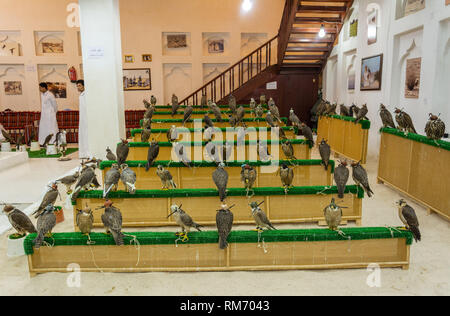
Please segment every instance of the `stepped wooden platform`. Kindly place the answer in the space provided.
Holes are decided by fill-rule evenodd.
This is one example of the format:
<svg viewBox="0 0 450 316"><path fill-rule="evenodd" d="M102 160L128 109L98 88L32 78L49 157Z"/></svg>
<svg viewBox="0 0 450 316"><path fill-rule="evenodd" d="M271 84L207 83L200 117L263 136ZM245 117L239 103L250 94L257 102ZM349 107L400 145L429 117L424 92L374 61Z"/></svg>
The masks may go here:
<svg viewBox="0 0 450 316"><path fill-rule="evenodd" d="M427 208L429 213L437 213L447 220L450 220L450 199L449 195L450 181L450 171L449 167L450 157L450 142L442 141L433 141L424 136L410 133L406 134L398 130L390 128L381 129L381 138L379 160L378 179L378 183L384 183L407 195Z"/></svg>
<svg viewBox="0 0 450 316"><path fill-rule="evenodd" d="M229 142L232 149L233 149L229 161L237 160L241 161L246 160L255 161L259 160L259 156L257 152L257 141L246 141L244 145L238 145L237 141ZM179 142L184 146L188 159L192 161L211 161L211 159L206 152L206 142ZM127 160L132 161L146 161L150 144L148 143L135 143L131 142L129 145L129 154ZM311 154L310 143L304 140L298 139L290 140L293 146L295 158L302 160L306 160L311 158ZM173 149L175 145L173 143L165 142L158 142L160 148L157 160L169 160L178 161L177 157ZM284 154L281 148L281 144L277 141L267 140L267 147L274 160L284 160L287 158ZM223 146L224 142L213 142L219 150Z"/></svg>
<svg viewBox="0 0 450 316"><path fill-rule="evenodd" d="M251 127L246 129L246 139L250 140L263 139L278 139L278 135L275 129L264 127ZM184 141L188 139L196 141L204 140L203 135L204 129L193 129L179 128L180 138L179 140ZM151 139L154 138L158 141L164 142L168 141L167 135L168 129L152 129L151 135ZM237 138L238 129L234 129L229 127L227 128L215 128L217 133L222 133L222 138L226 139L227 133L235 135L234 138ZM295 139L297 134L297 129L293 129L292 127L281 127L283 131L288 139ZM134 142L141 142L142 129L134 129L130 132ZM216 140L218 136L214 136Z"/></svg>
<svg viewBox="0 0 450 316"><path fill-rule="evenodd" d="M294 160L291 161L253 162L247 161L227 163L226 169L229 175L228 187L243 187L240 174L242 164L248 164L254 167L257 172L257 178L254 187L270 187L277 183L281 184L278 172L280 166L284 163L290 166L294 171L293 186L313 186L318 185L329 186L333 184L332 175L334 172L334 161L330 161L327 171L321 163L321 160ZM194 168L187 168L184 164L167 161L156 161L147 173L145 170L146 161L128 161L127 164L137 175L136 187L141 190L157 190L163 188L160 179L156 174L156 169L159 164L167 169L171 174L178 189L187 189L216 188L212 178L212 174L218 166L214 163L204 161L194 162ZM105 161L100 164L104 180L106 174L111 168L113 162ZM119 184L119 190L125 190L125 187L121 181Z"/></svg>
<svg viewBox="0 0 450 316"><path fill-rule="evenodd" d="M371 264L376 264L383 268L409 268L412 234L407 231L384 228L349 228L341 230L345 235L325 229L266 231L259 235L255 232L243 231L232 231L228 238L229 246L224 250L219 249L217 231L195 232L189 233L189 240L185 243L181 242L174 233L126 233L125 246L115 246L112 237L99 233L91 233L90 237L92 244L87 246L88 238L78 233L57 233L45 240L53 247L42 247L38 250L33 248L32 242L36 234L29 234L23 244L27 255L30 275L52 272L69 273L67 267L72 263L78 263L81 272L185 272L230 271L345 269L366 269Z"/></svg>
<svg viewBox="0 0 450 316"><path fill-rule="evenodd" d="M152 128L168 129L173 126L182 127L183 119L152 119ZM246 124L247 127L269 127L264 118L244 118L242 122ZM197 119L195 120L190 120L186 123L184 127L189 128L197 128L204 127L203 119ZM222 122L218 122L215 118L211 117L212 120L215 127L222 128L231 127L230 123L228 118L223 117ZM282 122L286 127L288 123L288 118L281 118ZM140 120L140 126L142 127L143 121L144 120Z"/></svg>
<svg viewBox="0 0 450 316"><path fill-rule="evenodd" d="M318 133L317 141L318 143L323 139L327 140L332 150L336 154L355 161L361 161L362 164L366 164L367 160L367 154L368 138L370 126L370 121L364 120L355 125L355 118L334 115L332 116L323 116L319 118L318 128L317 135Z"/></svg>
<svg viewBox="0 0 450 316"><path fill-rule="evenodd" d="M177 112L173 117L171 110L169 111L162 111L156 110L153 115L152 119L154 120L175 119L181 119L181 121L184 117L184 112L182 111L177 111ZM207 110L202 111L198 110L194 110L194 111L191 116L191 119L203 119L206 114L208 114L212 120L214 117L213 113ZM244 118L251 119L249 118L254 118L254 115L252 115L252 111L246 109ZM222 117L224 118L228 118L228 115L232 114L232 111L228 110L223 110L222 113Z"/></svg>
<svg viewBox="0 0 450 316"><path fill-rule="evenodd" d="M236 188L228 189L226 202L229 206L236 205L233 209L235 224L254 224L249 203L253 201L259 202L266 201L261 206L273 224L286 223L302 223L307 222L325 224L323 209L330 203L333 197L341 207L348 207L343 209L343 225L348 221L355 221L360 227L362 218L362 201L364 194L362 188L355 186L347 186L343 200L337 198L337 188L333 186L315 186L313 187L292 187L286 194L284 189L280 187L255 188L248 198L246 189ZM172 217L168 218L171 204L183 205L183 209L198 223L202 225L215 225L216 212L221 206L217 189L178 189L165 191L157 190L139 190L133 195L120 191L110 193L109 198L122 211L123 221L123 227L172 226L176 225ZM102 191L82 191L73 206L74 218L77 209L85 208L86 204L93 209L103 205ZM102 227L101 217L102 211L94 212L95 227ZM76 230L76 223L73 224Z"/></svg>

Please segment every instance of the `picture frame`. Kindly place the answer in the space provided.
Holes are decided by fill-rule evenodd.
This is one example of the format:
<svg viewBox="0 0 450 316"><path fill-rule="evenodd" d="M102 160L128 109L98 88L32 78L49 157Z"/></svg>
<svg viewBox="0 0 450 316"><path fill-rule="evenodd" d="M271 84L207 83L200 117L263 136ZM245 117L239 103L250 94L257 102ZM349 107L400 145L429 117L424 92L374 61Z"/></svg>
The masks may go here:
<svg viewBox="0 0 450 316"><path fill-rule="evenodd" d="M425 0L406 0L405 3L404 12L404 16L407 16L415 13L424 9L425 7Z"/></svg>
<svg viewBox="0 0 450 316"><path fill-rule="evenodd" d="M208 40L208 53L213 54L224 53L224 39L219 39L221 40Z"/></svg>
<svg viewBox="0 0 450 316"><path fill-rule="evenodd" d="M137 68L133 69L123 69L123 79L124 91L140 91L151 90L151 72L150 68Z"/></svg>
<svg viewBox="0 0 450 316"><path fill-rule="evenodd" d="M54 94L55 98L59 99L66 99L67 97L67 83L65 82L47 82L48 88L48 90Z"/></svg>
<svg viewBox="0 0 450 316"><path fill-rule="evenodd" d="M150 54L143 54L142 57L142 61L145 62L152 62L152 55Z"/></svg>
<svg viewBox="0 0 450 316"><path fill-rule="evenodd" d="M62 40L54 39L49 38L41 43L42 51L43 54L63 54L64 52L64 45Z"/></svg>
<svg viewBox="0 0 450 316"><path fill-rule="evenodd" d="M186 48L187 46L187 35L185 34L170 34L172 35L167 35L167 47L173 49L182 48Z"/></svg>
<svg viewBox="0 0 450 316"><path fill-rule="evenodd" d="M22 82L18 81L4 81L4 87L5 95L8 96L22 95L23 94L22 87Z"/></svg>
<svg viewBox="0 0 450 316"><path fill-rule="evenodd" d="M381 90L382 84L383 55L381 54L361 59L361 77L360 90L362 91Z"/></svg>
<svg viewBox="0 0 450 316"><path fill-rule="evenodd" d="M408 59L406 63L406 67L405 90L405 98L414 99L418 99L420 92L420 76L421 72L422 58L420 57L418 58Z"/></svg>
<svg viewBox="0 0 450 316"><path fill-rule="evenodd" d="M124 58L125 63L134 63L134 56L132 55L125 55Z"/></svg>

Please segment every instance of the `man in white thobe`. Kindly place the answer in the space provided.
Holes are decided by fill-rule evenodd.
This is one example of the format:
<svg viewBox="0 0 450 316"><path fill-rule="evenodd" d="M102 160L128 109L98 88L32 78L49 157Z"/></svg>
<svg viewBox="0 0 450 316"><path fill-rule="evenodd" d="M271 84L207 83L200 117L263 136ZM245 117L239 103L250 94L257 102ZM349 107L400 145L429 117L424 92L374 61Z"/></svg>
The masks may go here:
<svg viewBox="0 0 450 316"><path fill-rule="evenodd" d="M80 93L79 100L79 124L78 135L79 157L80 159L85 158L90 158L88 143L88 128L87 107L86 103L85 94L84 80L77 80L77 88Z"/></svg>
<svg viewBox="0 0 450 316"><path fill-rule="evenodd" d="M49 144L53 144L56 139L56 135L59 130L57 120L57 113L58 109L55 97L48 89L48 85L45 83L39 83L39 89L41 93L41 98L42 106L40 122L39 127L39 138L38 140L40 145L43 145L47 136L53 133L53 136L49 143Z"/></svg>

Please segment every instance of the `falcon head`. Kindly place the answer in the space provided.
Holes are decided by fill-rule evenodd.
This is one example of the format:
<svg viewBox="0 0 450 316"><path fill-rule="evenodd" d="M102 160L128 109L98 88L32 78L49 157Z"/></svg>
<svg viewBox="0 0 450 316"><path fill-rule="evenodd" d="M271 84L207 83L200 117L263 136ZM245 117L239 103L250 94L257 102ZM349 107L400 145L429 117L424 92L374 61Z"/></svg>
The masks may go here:
<svg viewBox="0 0 450 316"><path fill-rule="evenodd" d="M400 199L400 200L396 202L396 205L400 208L401 208L407 205L407 203L404 199Z"/></svg>
<svg viewBox="0 0 450 316"><path fill-rule="evenodd" d="M5 205L2 212L6 214L7 215L15 209L12 205Z"/></svg>
<svg viewBox="0 0 450 316"><path fill-rule="evenodd" d="M180 211L180 207L177 205L175 204L171 206L171 213L166 217L168 218L174 214Z"/></svg>

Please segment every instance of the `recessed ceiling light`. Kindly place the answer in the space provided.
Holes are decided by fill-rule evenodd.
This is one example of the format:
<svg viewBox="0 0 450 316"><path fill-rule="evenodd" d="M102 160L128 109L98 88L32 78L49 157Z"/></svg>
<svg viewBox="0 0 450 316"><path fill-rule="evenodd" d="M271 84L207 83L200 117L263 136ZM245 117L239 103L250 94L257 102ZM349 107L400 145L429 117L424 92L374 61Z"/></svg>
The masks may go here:
<svg viewBox="0 0 450 316"><path fill-rule="evenodd" d="M326 37L325 36L326 34L325 29L323 23L320 29L319 34L318 34L320 38Z"/></svg>

